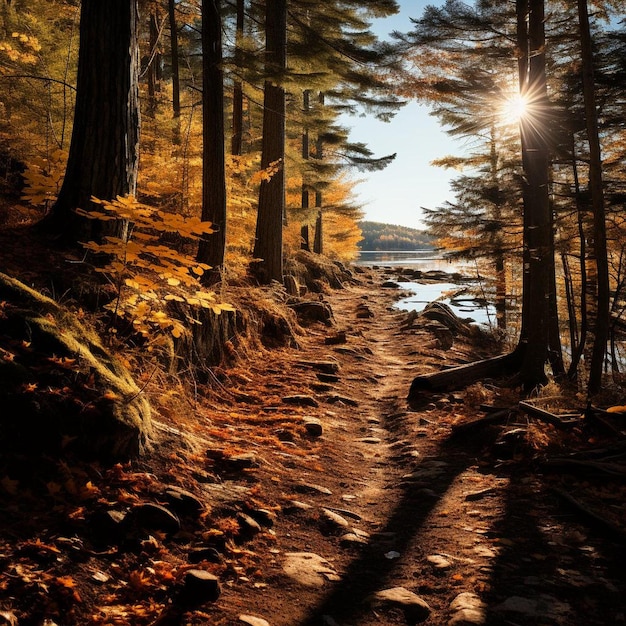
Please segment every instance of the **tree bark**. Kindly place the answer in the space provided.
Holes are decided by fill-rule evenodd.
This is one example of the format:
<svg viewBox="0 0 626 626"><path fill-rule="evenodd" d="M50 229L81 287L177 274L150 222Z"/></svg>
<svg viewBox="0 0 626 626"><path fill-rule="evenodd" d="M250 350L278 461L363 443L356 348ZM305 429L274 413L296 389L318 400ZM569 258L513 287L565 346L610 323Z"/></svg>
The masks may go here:
<svg viewBox="0 0 626 626"><path fill-rule="evenodd" d="M160 79L160 55L157 50L159 36L158 17L158 6L154 6L150 16L149 26L150 44L147 73L148 73L148 105L147 109L149 117L154 118L156 113L157 105L156 94L158 90L158 83Z"/></svg>
<svg viewBox="0 0 626 626"><path fill-rule="evenodd" d="M278 167L271 177L262 181L260 187L254 256L256 260L253 270L260 282L268 284L273 280L281 282L283 273L282 232L285 203L285 174L284 167L285 145L285 91L280 83L286 68L287 18L287 0L267 0L265 20L266 38L266 71L267 77L264 87L264 109L261 168L265 170L272 166Z"/></svg>
<svg viewBox="0 0 626 626"><path fill-rule="evenodd" d="M523 299L522 324L524 333L519 340L523 345L523 360L519 375L526 389L546 383L545 365L549 355L551 312L550 288L553 283L549 272L554 272L554 251L551 210L549 199L549 159L547 118L550 110L547 94L545 60L544 0L530 0L528 4L528 28L527 32L528 48L528 72L523 76L522 93L527 99L530 113L521 118L520 125L524 173L524 271L527 277L524 286L527 291Z"/></svg>
<svg viewBox="0 0 626 626"><path fill-rule="evenodd" d="M70 243L98 237L102 230L102 223L76 216L75 208L89 210L91 195L104 200L135 193L136 188L140 118L139 119L138 84L139 59L138 50L138 13L136 0L83 0L81 6L80 41L74 123L65 178L57 200L44 224L45 228L62 235Z"/></svg>
<svg viewBox="0 0 626 626"><path fill-rule="evenodd" d="M594 339L589 369L588 394L593 395L600 391L602 384L602 369L605 357L609 332L609 302L610 298L603 183L602 176L602 163L596 107L592 44L590 30L588 9L586 0L578 0L578 8L581 43L582 74L586 124L590 155L589 172L589 187L591 194L594 234L593 241L597 272L597 315L594 326Z"/></svg>
<svg viewBox="0 0 626 626"><path fill-rule="evenodd" d="M174 135L173 139L175 144L179 145L181 141L180 132L180 115L181 111L180 98L179 56L178 47L178 34L175 8L175 0L169 0L168 5L168 12L170 31L170 51L172 78L172 110L174 121Z"/></svg>
<svg viewBox="0 0 626 626"><path fill-rule="evenodd" d="M224 260L226 235L226 206L224 112L224 93L222 63L222 36L220 6L220 0L203 0L202 5L203 98L203 179L202 204L202 221L211 222L216 233L202 236L196 259L211 266L211 270L205 274L203 282L212 283L219 280Z"/></svg>
<svg viewBox="0 0 626 626"><path fill-rule="evenodd" d="M243 88L241 80L235 79L233 87L232 137L231 138L231 153L236 156L242 155L243 143ZM244 32L245 0L237 0L236 9L236 28L235 51L235 71L241 71L241 54L240 47Z"/></svg>

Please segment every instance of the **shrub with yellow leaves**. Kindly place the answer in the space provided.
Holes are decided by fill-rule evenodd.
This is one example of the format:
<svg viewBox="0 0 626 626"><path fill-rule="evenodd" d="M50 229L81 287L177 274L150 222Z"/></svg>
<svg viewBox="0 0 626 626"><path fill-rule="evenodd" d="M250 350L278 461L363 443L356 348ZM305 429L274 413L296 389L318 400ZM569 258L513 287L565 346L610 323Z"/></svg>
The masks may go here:
<svg viewBox="0 0 626 626"><path fill-rule="evenodd" d="M210 267L206 264L197 262L195 258L161 242L169 235L174 234L183 239L195 241L204 235L214 232L209 222L204 222L195 216L186 217L161 210L139 202L134 196L123 197L118 196L114 201L105 201L92 197L92 202L102 208L88 211L77 208L78 214L87 218L105 221L122 220L128 224L121 236L106 236L102 242L91 241L82 244L84 248L97 254L103 254L110 260L103 266L96 270L108 276L117 289L117 298L106 306L114 315L124 317L131 321L135 330L145 337L157 339L166 331L176 338L181 337L185 331L185 324L168 313L167 306L169 302L186 302L189 306L210 309L215 315L227 310L234 310L230 304L218 302L215 293L204 290L199 279Z"/></svg>

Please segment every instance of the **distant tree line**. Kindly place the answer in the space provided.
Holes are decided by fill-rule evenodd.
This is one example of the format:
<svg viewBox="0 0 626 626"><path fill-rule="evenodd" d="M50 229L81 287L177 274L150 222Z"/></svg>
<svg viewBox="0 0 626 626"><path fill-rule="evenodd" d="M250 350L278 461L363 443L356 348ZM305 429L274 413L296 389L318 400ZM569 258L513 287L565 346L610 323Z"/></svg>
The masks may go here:
<svg viewBox="0 0 626 626"><path fill-rule="evenodd" d="M361 229L363 238L359 245L360 249L365 250L412 250L428 248L432 247L432 237L424 232L417 229L396 225L367 221L361 221L359 225Z"/></svg>

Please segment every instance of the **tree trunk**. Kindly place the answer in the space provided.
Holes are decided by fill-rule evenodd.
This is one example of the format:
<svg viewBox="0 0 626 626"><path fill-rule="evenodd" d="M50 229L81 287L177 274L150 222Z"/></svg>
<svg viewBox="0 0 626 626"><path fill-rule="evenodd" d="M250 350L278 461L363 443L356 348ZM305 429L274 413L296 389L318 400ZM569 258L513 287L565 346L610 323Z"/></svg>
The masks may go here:
<svg viewBox="0 0 626 626"><path fill-rule="evenodd" d="M305 165L310 156L310 140L307 117L310 110L310 90L304 90L303 95L303 111L304 121L302 135L302 149L303 169L301 189L301 201L302 215L304 220L308 220L308 214L310 206L310 186L306 178L307 173L305 169ZM301 227L301 248L310 252L309 231L308 222Z"/></svg>
<svg viewBox="0 0 626 626"><path fill-rule="evenodd" d="M136 0L83 0L81 6L80 37L75 114L68 161L64 181L57 200L44 226L54 232L62 233L69 243L98 237L102 230L102 223L76 216L75 208L89 210L91 195L104 200L135 193L138 161L139 123L138 80L139 59L138 54L138 13Z"/></svg>
<svg viewBox="0 0 626 626"><path fill-rule="evenodd" d="M310 240L309 225L305 224L301 226L301 249L310 252Z"/></svg>
<svg viewBox="0 0 626 626"><path fill-rule="evenodd" d="M315 192L315 206L318 210L315 227L314 246L313 251L318 254L323 254L323 215L322 211L323 201L323 195L322 190L318 187ZM324 158L323 140L321 136L318 136L316 142L316 158L320 160ZM324 92L320 92L318 98L318 103L322 108L325 104L325 99Z"/></svg>
<svg viewBox="0 0 626 626"><path fill-rule="evenodd" d="M579 243L579 263L581 280L580 297L580 330L578 342L576 349L572 349L572 359L567 374L570 379L574 380L577 375L578 366L587 341L588 325L588 290L587 267L586 258L587 254L587 250L585 230L584 208L581 200L581 192L578 171L575 141L572 139L572 164L577 213L577 220Z"/></svg>
<svg viewBox="0 0 626 626"><path fill-rule="evenodd" d="M322 211L320 207L317 215L315 227L314 246L313 251L318 254L323 254L323 220Z"/></svg>
<svg viewBox="0 0 626 626"><path fill-rule="evenodd" d="M525 185L524 202L524 268L527 278L524 286L528 292L523 299L522 324L524 333L520 339L524 349L520 377L526 389L530 389L546 382L545 365L549 355L551 314L550 305L550 289L553 282L550 275L554 270L554 252L551 210L549 199L549 153L545 121L549 110L546 81L545 62L544 0L530 0L528 7L528 73L524 80L522 94L528 99L531 115L522 116L520 123Z"/></svg>
<svg viewBox="0 0 626 626"><path fill-rule="evenodd" d="M160 56L157 50L159 36L158 17L158 6L154 6L150 15L149 30L150 47L149 52L147 73L148 83L148 105L147 110L149 117L154 118L156 113L157 105L156 94L158 90Z"/></svg>
<svg viewBox="0 0 626 626"><path fill-rule="evenodd" d="M220 0L203 0L202 5L203 98L203 180L202 203L202 221L211 222L216 233L202 236L197 255L198 261L209 264L212 269L204 275L204 283L213 283L219 280L224 260L226 219L226 199L224 135L224 95L222 61L222 36L220 6Z"/></svg>
<svg viewBox="0 0 626 626"><path fill-rule="evenodd" d="M269 180L264 179L260 186L254 255L256 261L253 270L261 283L268 284L273 280L282 282L283 267L282 244L282 233L285 202L285 174L284 167L285 145L285 91L280 83L286 68L287 18L287 0L267 0L265 21L266 37L266 79L264 87L264 109L261 168L265 170L272 166L278 167Z"/></svg>
<svg viewBox="0 0 626 626"><path fill-rule="evenodd" d="M586 0L578 0L578 10L580 27L583 87L587 133L590 154L589 173L589 187L591 194L594 233L593 242L597 272L597 315L594 326L594 338L591 361L589 371L588 394L593 395L600 391L602 384L602 369L606 354L607 343L609 335L609 301L610 297L603 184L602 175L602 164L596 105L592 47L587 4Z"/></svg>
<svg viewBox="0 0 626 626"><path fill-rule="evenodd" d="M241 80L235 79L233 87L232 137L231 138L231 153L237 156L242 155L243 139L243 88ZM240 71L242 63L240 46L244 31L245 5L245 0L236 0L236 28L235 51L235 72Z"/></svg>
<svg viewBox="0 0 626 626"><path fill-rule="evenodd" d="M180 98L179 58L178 47L178 35L175 8L175 0L169 0L168 4L168 8L170 32L170 47L172 80L172 109L174 121L174 144L179 145L181 141L180 132L180 115L181 111Z"/></svg>

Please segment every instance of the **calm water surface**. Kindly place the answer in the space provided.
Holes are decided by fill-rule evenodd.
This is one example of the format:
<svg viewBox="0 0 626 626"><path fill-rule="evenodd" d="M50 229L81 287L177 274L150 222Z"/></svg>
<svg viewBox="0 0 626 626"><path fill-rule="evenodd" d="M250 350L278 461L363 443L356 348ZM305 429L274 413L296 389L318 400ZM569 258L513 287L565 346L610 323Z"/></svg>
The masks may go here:
<svg viewBox="0 0 626 626"><path fill-rule="evenodd" d="M421 311L429 302L438 301L446 303L461 318L472 318L477 324L486 325L495 323L495 310L493 306L484 302L485 295L480 291L480 283L474 282L438 282L434 283L402 282L401 286L404 291L412 291L411 295L398 301L395 306L399 309ZM379 265L384 267L417 269L423 271L435 270L450 273L460 273L466 276L476 276L476 270L473 264L459 261L451 262L442 258L434 250L418 250L416 251L362 251L356 265L370 266Z"/></svg>

